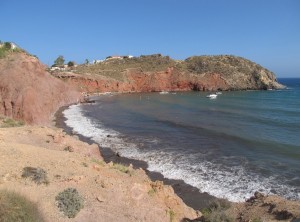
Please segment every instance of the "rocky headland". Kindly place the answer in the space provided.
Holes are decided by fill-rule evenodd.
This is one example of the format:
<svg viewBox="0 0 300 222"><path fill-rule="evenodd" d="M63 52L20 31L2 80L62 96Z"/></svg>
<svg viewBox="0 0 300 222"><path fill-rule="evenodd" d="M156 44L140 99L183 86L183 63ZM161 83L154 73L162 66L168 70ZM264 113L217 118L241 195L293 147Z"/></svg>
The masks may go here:
<svg viewBox="0 0 300 222"><path fill-rule="evenodd" d="M267 196L257 193L245 203L230 203L224 200L218 202L208 203L208 207L200 212L187 206L174 192L173 188L158 181L151 181L144 170L118 164L104 162L97 144L88 144L79 140L77 136L68 135L60 129L51 126L52 117L59 107L81 101L83 93L113 92L149 92L153 91L222 90L273 89L284 87L277 82L273 73L247 60L235 56L199 57L192 57L184 61L176 61L160 55L145 56L137 58L107 61L102 64L88 65L81 65L72 70L49 73L46 68L38 59L23 52L10 52L0 59L0 115L23 121L26 126L5 128L0 129L0 190L6 190L13 191L24 196L36 204L45 221L279 221L297 221L300 217L300 203L296 201L289 201L276 196ZM68 218L58 208L56 197L58 193L69 187L75 188L83 198L84 206L74 218ZM24 177L24 170L29 168L43 173L45 181L40 183L36 182L36 176L32 179ZM5 204L0 195L0 207Z"/></svg>
<svg viewBox="0 0 300 222"><path fill-rule="evenodd" d="M64 80L76 87L81 91L90 93L97 92L145 92L168 91L189 91L193 90L198 91L235 90L249 90L278 89L283 87L276 79L275 74L259 65L246 59L239 57L227 55L215 56L196 56L188 58L183 61L176 61L167 56L163 56L159 54L144 56L133 58L110 59L97 64L81 65L67 72L53 72L53 75Z"/></svg>

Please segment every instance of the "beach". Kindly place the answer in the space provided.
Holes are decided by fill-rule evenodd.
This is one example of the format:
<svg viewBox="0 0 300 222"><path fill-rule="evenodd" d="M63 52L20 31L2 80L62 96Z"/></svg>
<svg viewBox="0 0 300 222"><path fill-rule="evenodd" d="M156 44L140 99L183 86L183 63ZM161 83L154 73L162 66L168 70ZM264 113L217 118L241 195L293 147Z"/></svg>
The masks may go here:
<svg viewBox="0 0 300 222"><path fill-rule="evenodd" d="M207 193L201 193L198 188L192 186L185 183L184 181L165 178L162 174L156 172L152 172L147 170L147 162L143 161L132 159L120 156L116 153L110 149L104 149L99 146L100 151L103 157L106 162L110 162L110 161L123 164L128 165L132 164L134 169L141 169L145 170L146 174L150 177L152 181L157 181L155 180L163 181L164 184L172 186L176 194L189 206L196 210L201 209L207 207L209 203L217 199L216 197L212 196ZM87 143L92 144L96 142L91 139L83 136L79 134L74 133L71 128L66 125L65 122L66 119L63 114L63 111L69 107L61 107L55 115L56 118L55 122L55 126L64 130L67 134L72 135L76 135L81 140Z"/></svg>

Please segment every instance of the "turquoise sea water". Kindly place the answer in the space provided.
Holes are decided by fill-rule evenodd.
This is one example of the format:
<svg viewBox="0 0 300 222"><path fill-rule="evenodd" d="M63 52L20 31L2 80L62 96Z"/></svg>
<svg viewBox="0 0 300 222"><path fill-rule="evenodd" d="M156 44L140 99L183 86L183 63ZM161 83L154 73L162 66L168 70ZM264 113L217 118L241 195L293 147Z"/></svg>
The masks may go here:
<svg viewBox="0 0 300 222"><path fill-rule="evenodd" d="M270 194L277 194L292 199L300 199L300 79L278 79L282 83L287 85L288 89L275 91L256 91L224 92L213 100L206 98L207 92L181 92L165 94L151 93L115 95L108 95L97 97L95 104L74 105L63 112L67 119L66 124L76 132L93 139L103 147L111 148L123 156L146 161L151 171L156 171L171 179L181 179L205 192L234 201L242 201L252 195L255 191L259 191ZM107 137L108 133L112 137Z"/></svg>

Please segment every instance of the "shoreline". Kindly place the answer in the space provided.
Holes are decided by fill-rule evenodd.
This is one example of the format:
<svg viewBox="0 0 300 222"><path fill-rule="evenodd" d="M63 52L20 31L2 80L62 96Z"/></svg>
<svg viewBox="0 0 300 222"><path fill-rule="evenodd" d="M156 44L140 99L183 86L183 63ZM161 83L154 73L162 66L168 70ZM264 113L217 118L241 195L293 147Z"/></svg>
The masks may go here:
<svg viewBox="0 0 300 222"><path fill-rule="evenodd" d="M69 104L61 107L55 112L53 122L52 120L54 126L61 129L69 135L73 136L74 135L78 136L79 140L91 144L95 143L99 146L99 150L104 159L106 163L112 162L117 163L128 165L132 164L134 169L143 169L146 173L149 178L153 181L163 181L164 185L169 185L173 188L175 193L180 197L187 206L191 207L195 210L199 210L207 207L212 202L221 199L206 193L208 192L202 192L197 188L184 182L183 180L178 180L166 178L162 174L158 172L154 172L147 170L148 165L145 161L137 160L120 156L116 153L110 149L104 149L95 141L90 138L84 136L73 132L72 128L66 125L65 121L66 119L63 114L63 111L73 104Z"/></svg>

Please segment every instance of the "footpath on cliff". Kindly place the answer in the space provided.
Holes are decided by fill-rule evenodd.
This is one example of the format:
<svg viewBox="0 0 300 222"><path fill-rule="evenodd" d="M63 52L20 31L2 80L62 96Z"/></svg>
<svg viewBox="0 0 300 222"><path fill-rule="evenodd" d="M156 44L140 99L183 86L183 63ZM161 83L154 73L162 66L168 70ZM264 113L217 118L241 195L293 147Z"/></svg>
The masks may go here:
<svg viewBox="0 0 300 222"><path fill-rule="evenodd" d="M173 188L165 185L159 181L151 181L144 170L118 164L104 162L97 144L90 145L81 141L75 136L68 135L61 129L56 128L51 125L51 120L59 107L81 101L83 89L74 83L82 83L81 79L84 78L88 86L94 84L89 82L85 75L76 74L78 78L71 77L63 80L54 77L46 71L46 67L38 61L38 59L23 52L13 52L0 59L0 114L2 119L0 126L7 122L7 118L23 121L25 126L0 128L0 190L13 191L36 203L45 221L205 221L227 220L236 221L252 221L256 219L260 221L291 221L300 218L300 202L290 201L274 196L265 196L258 193L246 203L231 203L224 201L211 203L208 208L202 210L203 214L187 206L174 192ZM83 200L83 207L74 218L69 218L58 207L56 196L67 188L73 188L77 190ZM25 169L38 169L33 172L43 172L44 182L39 183L24 174ZM142 85L147 88L147 81L137 77L139 81L144 83L139 86L131 79L133 85L129 86L131 91ZM109 82L102 83L98 82L98 86L110 89ZM157 72L161 75L173 73L170 66L165 72ZM149 90L165 90L163 84L155 89L150 87ZM152 75L152 80L156 74L145 73L145 76ZM115 86L119 87L123 84L116 81ZM154 81L159 81L160 76L156 76ZM189 85L189 89L194 89L195 85ZM107 80L112 81L112 78L102 77ZM178 81L174 79L173 83L178 85ZM146 90L141 87L138 91ZM2 200L0 195L0 206Z"/></svg>

